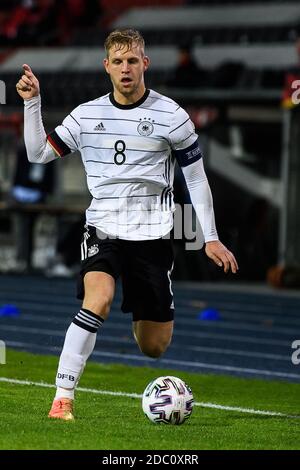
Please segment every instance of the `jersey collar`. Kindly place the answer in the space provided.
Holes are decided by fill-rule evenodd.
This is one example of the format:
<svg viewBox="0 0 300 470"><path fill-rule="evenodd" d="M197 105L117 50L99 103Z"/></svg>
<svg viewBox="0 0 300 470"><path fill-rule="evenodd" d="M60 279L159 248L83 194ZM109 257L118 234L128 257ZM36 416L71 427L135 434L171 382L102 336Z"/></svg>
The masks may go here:
<svg viewBox="0 0 300 470"><path fill-rule="evenodd" d="M112 91L109 95L110 102L116 107L120 109L128 110L129 109L133 109L139 106L148 98L150 91L151 90L147 89L146 90L144 94L139 100L134 103L126 105L123 105L117 102L114 97L113 93Z"/></svg>

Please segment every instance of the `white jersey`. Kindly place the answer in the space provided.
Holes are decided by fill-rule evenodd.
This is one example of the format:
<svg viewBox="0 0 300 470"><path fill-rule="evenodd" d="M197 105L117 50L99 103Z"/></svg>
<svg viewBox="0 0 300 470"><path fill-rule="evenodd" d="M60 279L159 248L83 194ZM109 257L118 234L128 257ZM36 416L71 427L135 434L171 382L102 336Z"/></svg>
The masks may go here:
<svg viewBox="0 0 300 470"><path fill-rule="evenodd" d="M115 236L127 240L143 240L159 238L169 233L173 225L173 213L175 209L173 199L173 187L174 169L176 158L181 166L186 166L201 158L201 154L194 126L186 112L174 100L148 89L139 101L131 105L121 105L115 101L112 93L81 105L74 109L56 129L48 137L48 141L60 156L79 150L81 154L87 178L88 187L93 199L86 213L86 222L110 236Z"/></svg>

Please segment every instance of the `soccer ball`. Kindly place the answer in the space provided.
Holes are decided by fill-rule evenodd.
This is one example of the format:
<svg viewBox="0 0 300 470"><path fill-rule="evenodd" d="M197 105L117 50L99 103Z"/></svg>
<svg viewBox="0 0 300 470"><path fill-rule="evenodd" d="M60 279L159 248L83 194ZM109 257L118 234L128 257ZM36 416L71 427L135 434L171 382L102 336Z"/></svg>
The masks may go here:
<svg viewBox="0 0 300 470"><path fill-rule="evenodd" d="M142 407L145 414L152 422L156 423L177 424L182 424L191 415L194 402L192 392L188 385L179 378L172 376L163 376L157 378L148 384L143 394L142 403Z"/></svg>

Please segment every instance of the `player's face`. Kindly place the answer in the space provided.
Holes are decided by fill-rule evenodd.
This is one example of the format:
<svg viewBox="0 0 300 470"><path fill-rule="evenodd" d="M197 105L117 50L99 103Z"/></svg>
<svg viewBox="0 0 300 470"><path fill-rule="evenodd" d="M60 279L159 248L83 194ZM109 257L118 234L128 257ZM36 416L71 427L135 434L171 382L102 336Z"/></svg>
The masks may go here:
<svg viewBox="0 0 300 470"><path fill-rule="evenodd" d="M141 98L145 91L144 78L144 71L148 68L149 60L144 54L140 46L136 45L129 49L125 46L121 47L115 45L110 48L108 58L104 59L104 64L106 71L110 76L114 89L115 99L121 103L126 104L126 102L134 102Z"/></svg>

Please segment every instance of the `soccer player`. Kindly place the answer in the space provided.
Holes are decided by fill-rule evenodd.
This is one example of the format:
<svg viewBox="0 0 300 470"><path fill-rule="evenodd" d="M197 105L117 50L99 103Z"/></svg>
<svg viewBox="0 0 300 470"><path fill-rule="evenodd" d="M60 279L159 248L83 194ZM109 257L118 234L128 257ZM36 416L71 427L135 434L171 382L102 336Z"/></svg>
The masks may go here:
<svg viewBox="0 0 300 470"><path fill-rule="evenodd" d="M206 255L227 272L237 273L238 267L234 255L219 241L215 225L212 197L203 166L202 155L193 123L186 112L173 100L145 87L144 74L149 65L149 58L145 55L143 38L138 31L129 29L113 31L105 41L106 56L104 66L111 79L113 92L76 107L53 132L46 136L42 121L39 82L29 66L24 64L24 72L16 87L25 104L24 118L25 122L24 135L29 161L45 163L79 150L84 164L89 190L93 198L86 214L85 232L81 246L82 261L78 297L83 299L82 307L75 317L67 331L56 378L57 389L49 417L70 420L74 419L73 411L74 391L87 361L95 346L97 332L107 318L114 295L116 279L121 275L123 286L122 312L132 312L133 335L141 351L147 356L158 358L168 347L172 337L174 313L173 297L170 277L173 266L173 254L171 240L167 236L172 229L174 205L172 190L175 159L181 167L204 235Z"/></svg>

